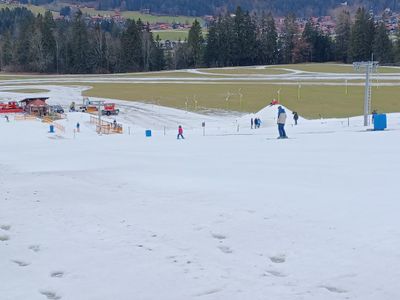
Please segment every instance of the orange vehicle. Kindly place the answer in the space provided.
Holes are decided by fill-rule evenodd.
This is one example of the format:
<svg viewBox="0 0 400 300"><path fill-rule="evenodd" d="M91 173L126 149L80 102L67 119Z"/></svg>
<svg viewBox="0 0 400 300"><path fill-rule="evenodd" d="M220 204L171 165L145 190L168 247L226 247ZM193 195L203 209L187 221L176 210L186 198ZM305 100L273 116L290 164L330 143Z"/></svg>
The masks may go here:
<svg viewBox="0 0 400 300"><path fill-rule="evenodd" d="M17 102L13 101L6 103L0 103L0 113L19 113L23 112L23 108L19 106Z"/></svg>

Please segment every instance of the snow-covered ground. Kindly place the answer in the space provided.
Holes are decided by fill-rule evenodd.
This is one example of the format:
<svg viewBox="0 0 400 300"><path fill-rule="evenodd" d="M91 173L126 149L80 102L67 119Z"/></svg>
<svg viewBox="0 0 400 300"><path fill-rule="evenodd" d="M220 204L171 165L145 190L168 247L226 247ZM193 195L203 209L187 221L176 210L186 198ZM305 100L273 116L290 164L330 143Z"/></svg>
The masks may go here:
<svg viewBox="0 0 400 300"><path fill-rule="evenodd" d="M398 184L400 143L400 114L388 114L389 130L382 132L365 131L360 117L343 120L300 120L299 126L287 125L288 140L278 140L275 123L276 107L268 107L257 114L263 121L263 127L254 131L249 128L250 116L224 115L201 115L147 104L118 102L123 106L118 121L123 123L125 131L122 135L97 135L87 114L70 113L67 120L59 122L67 128L65 133L48 134L48 125L37 121L0 121L0 300L68 299L73 300L109 300L264 299L294 300L301 299L330 299L391 300L400 299L400 233ZM69 104L72 99L80 98L80 89L51 88L50 103ZM176 140L176 128L179 123L184 126L186 140ZM81 132L74 137L73 130L77 122L81 122ZM153 137L145 138L144 129L153 129ZM206 137L200 126L206 121Z"/></svg>

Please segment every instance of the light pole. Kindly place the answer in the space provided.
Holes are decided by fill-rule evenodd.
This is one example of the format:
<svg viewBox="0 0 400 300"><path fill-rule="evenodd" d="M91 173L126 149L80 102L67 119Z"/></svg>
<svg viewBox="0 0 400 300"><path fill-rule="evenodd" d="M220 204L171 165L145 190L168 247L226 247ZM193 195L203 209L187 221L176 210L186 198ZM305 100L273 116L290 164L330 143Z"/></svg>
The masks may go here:
<svg viewBox="0 0 400 300"><path fill-rule="evenodd" d="M348 95L348 81L346 78L345 83L345 94Z"/></svg>
<svg viewBox="0 0 400 300"><path fill-rule="evenodd" d="M239 96L240 98L239 97L240 105L240 110L242 110L242 102L243 94L241 92L241 87L238 91Z"/></svg>
<svg viewBox="0 0 400 300"><path fill-rule="evenodd" d="M298 100L300 100L301 96L301 83L298 83Z"/></svg>
<svg viewBox="0 0 400 300"><path fill-rule="evenodd" d="M229 107L229 98L231 97L231 93L229 92L228 91L227 96L225 99L226 103L226 108L228 111Z"/></svg>
<svg viewBox="0 0 400 300"><path fill-rule="evenodd" d="M280 102L280 94L281 90L280 88L277 92L278 100L279 104Z"/></svg>
<svg viewBox="0 0 400 300"><path fill-rule="evenodd" d="M195 111L197 111L197 104L198 102L196 98L196 95L194 95L193 98L194 103Z"/></svg>
<svg viewBox="0 0 400 300"><path fill-rule="evenodd" d="M370 113L371 109L371 89L370 78L372 73L378 69L379 63L375 61L369 61L365 62L357 62L353 63L354 68L356 71L360 71L365 68L365 76L366 76L365 80L364 101L364 126L368 126L369 125L369 121L368 117Z"/></svg>

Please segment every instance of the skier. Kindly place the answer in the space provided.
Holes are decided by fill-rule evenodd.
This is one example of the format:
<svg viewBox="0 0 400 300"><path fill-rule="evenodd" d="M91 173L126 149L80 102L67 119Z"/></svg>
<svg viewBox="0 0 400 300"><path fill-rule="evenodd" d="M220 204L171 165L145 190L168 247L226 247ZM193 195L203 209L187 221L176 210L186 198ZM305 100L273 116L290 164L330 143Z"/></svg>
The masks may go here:
<svg viewBox="0 0 400 300"><path fill-rule="evenodd" d="M284 128L286 120L286 113L282 106L279 106L278 109L278 118L277 122L279 134L279 139L283 139L288 138L286 135L285 129Z"/></svg>
<svg viewBox="0 0 400 300"><path fill-rule="evenodd" d="M181 125L179 125L178 130L178 132L177 139L181 139L180 138L184 139L183 133L183 129Z"/></svg>
<svg viewBox="0 0 400 300"><path fill-rule="evenodd" d="M9 118L8 115L5 115L6 122L9 122Z"/></svg>
<svg viewBox="0 0 400 300"><path fill-rule="evenodd" d="M296 124L297 126L298 122L299 117L297 112L293 112L293 118L295 122L295 126Z"/></svg>
<svg viewBox="0 0 400 300"><path fill-rule="evenodd" d="M75 102L72 102L70 106L70 110L68 111L72 112L75 112Z"/></svg>
<svg viewBox="0 0 400 300"><path fill-rule="evenodd" d="M254 121L254 128L257 129L258 127L258 118L255 118Z"/></svg>
<svg viewBox="0 0 400 300"><path fill-rule="evenodd" d="M114 118L113 124L113 128L116 129L117 127L117 123L115 119Z"/></svg>
<svg viewBox="0 0 400 300"><path fill-rule="evenodd" d="M251 118L251 129L253 129L253 125L254 123L253 118Z"/></svg>
<svg viewBox="0 0 400 300"><path fill-rule="evenodd" d="M374 124L374 120L376 115L378 114L378 112L375 108L372 112L372 124Z"/></svg>
<svg viewBox="0 0 400 300"><path fill-rule="evenodd" d="M79 121L76 125L77 132L80 132L80 124Z"/></svg>

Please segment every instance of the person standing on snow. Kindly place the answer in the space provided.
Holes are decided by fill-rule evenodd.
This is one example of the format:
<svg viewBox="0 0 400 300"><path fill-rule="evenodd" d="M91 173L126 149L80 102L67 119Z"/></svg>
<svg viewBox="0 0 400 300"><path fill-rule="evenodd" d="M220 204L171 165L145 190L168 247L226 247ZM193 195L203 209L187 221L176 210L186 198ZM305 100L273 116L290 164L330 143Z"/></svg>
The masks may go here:
<svg viewBox="0 0 400 300"><path fill-rule="evenodd" d="M80 126L79 122L76 124L76 128L77 132L80 132Z"/></svg>
<svg viewBox="0 0 400 300"><path fill-rule="evenodd" d="M184 139L183 133L183 129L181 125L179 125L178 130L178 132L177 139L181 139L180 138Z"/></svg>
<svg viewBox="0 0 400 300"><path fill-rule="evenodd" d="M253 118L251 118L251 129L253 129L253 127L254 123Z"/></svg>
<svg viewBox="0 0 400 300"><path fill-rule="evenodd" d="M287 138L286 133L284 128L287 116L285 110L281 107L283 106L279 106L278 109L278 118L277 122L279 134L279 136L278 138L282 139Z"/></svg>
<svg viewBox="0 0 400 300"><path fill-rule="evenodd" d="M9 118L8 115L5 115L6 122L9 122Z"/></svg>
<svg viewBox="0 0 400 300"><path fill-rule="evenodd" d="M297 126L298 122L299 117L297 112L293 112L293 118L295 122L295 126L296 124Z"/></svg>

